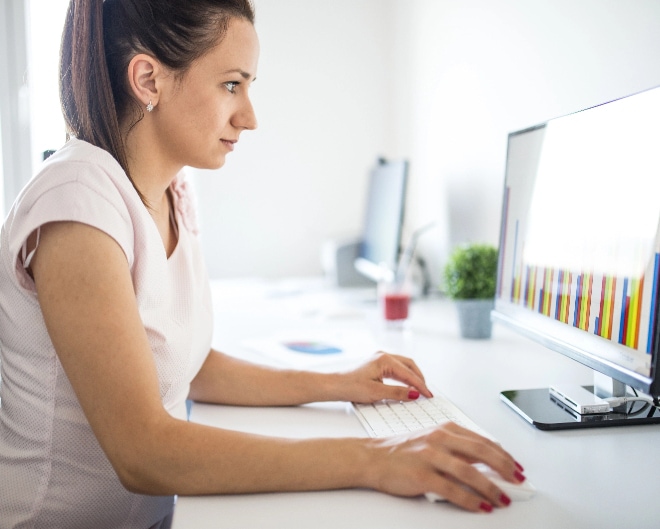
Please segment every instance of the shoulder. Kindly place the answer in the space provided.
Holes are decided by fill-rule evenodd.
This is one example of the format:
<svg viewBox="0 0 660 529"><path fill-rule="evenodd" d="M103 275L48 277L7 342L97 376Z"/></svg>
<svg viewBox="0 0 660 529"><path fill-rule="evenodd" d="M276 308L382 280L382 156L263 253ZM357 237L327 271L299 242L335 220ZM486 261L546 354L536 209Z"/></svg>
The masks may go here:
<svg viewBox="0 0 660 529"><path fill-rule="evenodd" d="M76 217L98 214L102 215L112 210L126 221L130 221L132 210L142 211L144 207L139 196L122 168L112 155L102 149L80 140L72 139L50 157L20 193L10 213L19 216L31 215L36 205L39 215L47 215L47 221L85 220Z"/></svg>
<svg viewBox="0 0 660 529"><path fill-rule="evenodd" d="M106 151L81 140L72 139L48 159L37 173L24 188L15 202L5 222L6 233L12 255L18 250L31 232L46 223L71 221L88 224L114 237L130 258L132 252L135 225L145 214L145 208L127 176L116 160Z"/></svg>
<svg viewBox="0 0 660 529"><path fill-rule="evenodd" d="M116 160L107 151L80 140L72 139L49 158L20 194L17 203L36 199L40 196L62 186L87 188L110 200L118 198L123 195L133 195L139 199L126 174Z"/></svg>

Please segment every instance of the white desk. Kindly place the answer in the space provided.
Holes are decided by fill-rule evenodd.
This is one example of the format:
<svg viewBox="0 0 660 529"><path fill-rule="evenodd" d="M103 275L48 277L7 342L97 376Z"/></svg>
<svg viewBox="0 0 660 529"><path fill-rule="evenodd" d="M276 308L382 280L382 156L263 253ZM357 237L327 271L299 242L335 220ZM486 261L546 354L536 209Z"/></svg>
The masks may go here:
<svg viewBox="0 0 660 529"><path fill-rule="evenodd" d="M660 526L660 486L656 477L660 468L660 425L545 432L534 429L500 401L500 390L545 387L556 379L591 384L590 370L496 325L491 341L469 341L458 338L456 315L448 301L415 302L411 311L410 329L406 332L379 332L373 304L363 303L363 316L333 311L325 316L317 311L339 299L333 294L296 295L287 289L274 292L279 296L263 297L264 288L248 284L245 291L215 285L217 348L249 358L260 358L240 345L246 337L267 336L283 328L338 328L372 332L376 340L391 350L414 357L433 386L444 392L480 425L495 436L525 466L527 478L539 489L535 498L486 515L468 513L447 504L431 504L422 498L398 498L367 490L195 497L179 497L175 512L173 529L238 528L427 528L447 527L476 528L647 528ZM265 434L298 437L366 435L359 423L344 403L328 403L289 408L240 408L194 404L191 419L197 422Z"/></svg>

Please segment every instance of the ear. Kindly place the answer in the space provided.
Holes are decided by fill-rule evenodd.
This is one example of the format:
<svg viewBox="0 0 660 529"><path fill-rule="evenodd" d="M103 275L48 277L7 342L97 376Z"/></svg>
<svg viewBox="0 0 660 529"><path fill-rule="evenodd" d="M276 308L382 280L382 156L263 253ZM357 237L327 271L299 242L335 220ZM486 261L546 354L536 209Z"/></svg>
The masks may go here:
<svg viewBox="0 0 660 529"><path fill-rule="evenodd" d="M150 55L144 54L138 54L133 57L128 66L128 81L135 98L145 107L150 103L155 107L157 105L160 93L160 78L162 71L162 67L158 61Z"/></svg>

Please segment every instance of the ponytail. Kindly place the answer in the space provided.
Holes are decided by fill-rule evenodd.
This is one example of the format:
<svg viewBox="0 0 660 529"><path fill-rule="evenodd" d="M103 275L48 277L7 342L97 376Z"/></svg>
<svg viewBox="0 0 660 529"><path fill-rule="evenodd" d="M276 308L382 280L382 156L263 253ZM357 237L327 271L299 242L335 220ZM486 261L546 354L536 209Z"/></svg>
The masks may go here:
<svg viewBox="0 0 660 529"><path fill-rule="evenodd" d="M113 93L105 55L103 29L103 0L71 0L66 17L61 46L60 81L60 93L62 108L67 130L67 138L72 136L88 142L109 152L118 162L124 170L144 203L144 198L130 176L124 143L120 130L119 119Z"/></svg>

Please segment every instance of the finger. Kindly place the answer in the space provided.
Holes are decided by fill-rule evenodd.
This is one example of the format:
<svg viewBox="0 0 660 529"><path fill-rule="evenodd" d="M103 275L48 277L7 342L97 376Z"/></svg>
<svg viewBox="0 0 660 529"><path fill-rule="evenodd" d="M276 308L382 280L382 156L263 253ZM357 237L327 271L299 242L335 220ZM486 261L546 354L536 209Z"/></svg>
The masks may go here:
<svg viewBox="0 0 660 529"><path fill-rule="evenodd" d="M448 491L443 495L449 501L472 511L481 510L489 512L489 507L504 507L510 505L511 499L485 476L471 465L462 462L454 458L442 462L442 476L444 480L443 487Z"/></svg>
<svg viewBox="0 0 660 529"><path fill-rule="evenodd" d="M482 502L486 499L486 507L501 507L508 506L511 500L497 485L473 465L456 456L454 448L457 444L475 442L471 438L462 436L449 426L432 432L428 439L438 448L432 452L432 463L437 470L439 478L432 485L438 488L430 490L443 496L449 501L469 510L489 510L483 508Z"/></svg>
<svg viewBox="0 0 660 529"><path fill-rule="evenodd" d="M423 395L428 398L432 397L432 395L418 369L416 370L410 368L397 358L390 355L388 355L383 357L387 363L384 367L384 371L383 374L384 378L390 378L398 381L415 388Z"/></svg>
<svg viewBox="0 0 660 529"><path fill-rule="evenodd" d="M396 355L391 355L398 360L404 365L416 374L421 380L425 381L425 377L419 368L413 360L407 357Z"/></svg>
<svg viewBox="0 0 660 529"><path fill-rule="evenodd" d="M497 472L505 479L514 483L520 483L526 479L521 465L516 462L514 458L497 443L455 423L447 423L441 427L443 432L439 441L454 454L470 464L477 463L484 463Z"/></svg>
<svg viewBox="0 0 660 529"><path fill-rule="evenodd" d="M380 396L379 400L385 399L385 400L408 401L419 399L420 391L413 387L400 386L396 385L391 385L382 383L378 383L381 387L378 393Z"/></svg>
<svg viewBox="0 0 660 529"><path fill-rule="evenodd" d="M450 476L442 476L438 475L438 479L434 481L433 485L429 487L429 491L438 495L447 501L466 510L473 512L483 512L487 513L492 512L493 506L491 502L473 492L466 486L458 482Z"/></svg>

